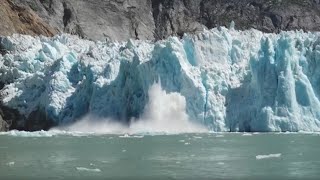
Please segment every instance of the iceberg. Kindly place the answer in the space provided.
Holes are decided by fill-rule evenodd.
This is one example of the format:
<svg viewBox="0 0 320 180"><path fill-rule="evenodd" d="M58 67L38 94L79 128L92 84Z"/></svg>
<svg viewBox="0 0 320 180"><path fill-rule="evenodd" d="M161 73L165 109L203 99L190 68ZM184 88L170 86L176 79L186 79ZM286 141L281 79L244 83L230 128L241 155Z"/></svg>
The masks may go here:
<svg viewBox="0 0 320 180"><path fill-rule="evenodd" d="M229 29L223 27L211 29L195 35L185 34L182 39L173 37L157 42L134 40L123 42L88 41L66 34L58 35L52 38L42 37L33 37L25 35L15 35L1 39L1 47L7 50L0 57L0 84L4 84L0 92L2 105L16 110L26 118L36 111L41 111L50 119L60 125L72 123L88 114L103 118L113 119L125 124L130 124L132 119L138 119L143 113L149 101L149 90L155 82L160 81L162 88L169 93L178 93L185 98L185 105L186 113L191 121L199 123L214 131L267 131L320 131L320 33L295 31L267 34L256 30L238 31L233 28Z"/></svg>

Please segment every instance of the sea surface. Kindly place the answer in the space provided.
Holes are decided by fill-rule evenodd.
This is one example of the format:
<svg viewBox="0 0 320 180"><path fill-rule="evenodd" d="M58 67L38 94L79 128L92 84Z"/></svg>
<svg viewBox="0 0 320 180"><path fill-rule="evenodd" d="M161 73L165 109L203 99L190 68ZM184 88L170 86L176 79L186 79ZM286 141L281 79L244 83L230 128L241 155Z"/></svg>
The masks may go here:
<svg viewBox="0 0 320 180"><path fill-rule="evenodd" d="M194 134L164 135L107 135L60 133L38 132L34 133L20 132L10 132L0 134L0 180L13 179L122 179L193 179L197 180L208 179L320 179L320 135L309 133L275 133L271 134L257 133L250 134L246 133L216 133Z"/></svg>

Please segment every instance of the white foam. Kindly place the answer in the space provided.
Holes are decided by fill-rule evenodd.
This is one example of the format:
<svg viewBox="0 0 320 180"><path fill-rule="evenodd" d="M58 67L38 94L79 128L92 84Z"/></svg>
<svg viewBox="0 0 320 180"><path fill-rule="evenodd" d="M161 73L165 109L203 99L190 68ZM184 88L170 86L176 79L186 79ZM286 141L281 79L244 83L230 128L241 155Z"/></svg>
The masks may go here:
<svg viewBox="0 0 320 180"><path fill-rule="evenodd" d="M214 137L224 137L224 135L217 135Z"/></svg>
<svg viewBox="0 0 320 180"><path fill-rule="evenodd" d="M48 131L37 131L33 132L21 131L14 130L10 131L1 133L2 135L6 135L18 137L52 137L53 135L53 133Z"/></svg>
<svg viewBox="0 0 320 180"><path fill-rule="evenodd" d="M11 131L5 132L1 132L0 135L4 135L18 137L51 137L60 135L64 135L77 136L81 137L82 136L95 135L94 133L88 132L71 132L60 130L54 130L46 131L40 130L42 131L36 131L32 132L24 131L13 130Z"/></svg>
<svg viewBox="0 0 320 180"><path fill-rule="evenodd" d="M276 153L278 154L274 154L262 155L257 155L256 158L257 160L264 159L275 158L279 158L281 155L281 153Z"/></svg>
<svg viewBox="0 0 320 180"><path fill-rule="evenodd" d="M131 137L127 134L125 134L118 137L122 138L127 138Z"/></svg>
<svg viewBox="0 0 320 180"><path fill-rule="evenodd" d="M186 112L186 100L181 94L177 93L168 93L162 89L161 84L155 83L150 87L149 92L149 101L141 118L130 126L134 131L141 132L147 131L150 132L182 133L206 132L207 130L203 127L197 124L192 123L189 118Z"/></svg>
<svg viewBox="0 0 320 180"><path fill-rule="evenodd" d="M243 133L242 136L252 136L252 134L248 133Z"/></svg>
<svg viewBox="0 0 320 180"><path fill-rule="evenodd" d="M94 169L82 167L76 167L77 170L80 171L94 172L101 172L101 170L97 168L92 168Z"/></svg>
<svg viewBox="0 0 320 180"><path fill-rule="evenodd" d="M131 135L125 134L118 137L121 138L138 138L139 139L145 137L142 135Z"/></svg>

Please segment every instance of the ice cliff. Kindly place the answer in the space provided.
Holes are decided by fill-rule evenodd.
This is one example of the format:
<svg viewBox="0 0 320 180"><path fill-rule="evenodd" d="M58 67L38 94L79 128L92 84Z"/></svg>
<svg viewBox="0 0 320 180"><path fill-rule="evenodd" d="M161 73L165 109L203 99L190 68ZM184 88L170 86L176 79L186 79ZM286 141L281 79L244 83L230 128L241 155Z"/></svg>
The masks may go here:
<svg viewBox="0 0 320 180"><path fill-rule="evenodd" d="M255 30L239 31L232 29L216 28L196 35L184 35L182 39L172 37L155 43L147 41L131 40L127 42L96 42L80 39L74 36L62 35L51 38L16 35L1 39L1 47L6 50L0 56L0 81L4 86L1 91L1 100L3 105L16 110L26 118L36 111L40 111L57 124L65 124L76 120L87 114L114 119L128 124L131 118L136 118L141 115L149 98L148 91L151 86L160 79L162 87L166 92L179 92L186 100L186 112L191 120L201 123L215 131L320 131L320 104L319 100L320 90L320 33L288 32L282 32L278 34L268 34Z"/></svg>

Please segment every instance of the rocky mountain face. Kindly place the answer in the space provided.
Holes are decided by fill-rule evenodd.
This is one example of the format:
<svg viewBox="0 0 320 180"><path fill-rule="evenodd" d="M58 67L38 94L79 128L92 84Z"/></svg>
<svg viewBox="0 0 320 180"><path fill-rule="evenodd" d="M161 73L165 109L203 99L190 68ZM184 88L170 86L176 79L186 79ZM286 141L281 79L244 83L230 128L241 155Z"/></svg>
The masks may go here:
<svg viewBox="0 0 320 180"><path fill-rule="evenodd" d="M320 4L319 0L0 0L0 35L7 36L17 33L23 34L51 36L63 32L77 35L83 38L94 40L118 40L120 41L129 39L156 40L163 39L172 35L181 37L185 33L196 33L206 29L222 26L229 26L231 21L234 21L237 29L243 30L253 28L266 32L279 32L282 30L291 30L320 31ZM34 112L31 117L21 117L17 111L1 106L0 107L0 131L11 129L34 130L47 129L52 125L50 120L37 122L37 120L47 118L40 112ZM8 50L0 44L0 52L3 56ZM3 88L4 84L0 84L0 88Z"/></svg>
<svg viewBox="0 0 320 180"><path fill-rule="evenodd" d="M0 0L1 5L0 8L0 23L1 21L0 30L0 34L5 36L10 35L13 33L27 34L34 35L40 35L51 36L55 34L59 31L48 25L43 19L38 16L36 12L31 10L30 8L26 6L22 6L12 1L2 0Z"/></svg>
<svg viewBox="0 0 320 180"><path fill-rule="evenodd" d="M77 35L84 38L95 40L99 40L107 38L114 40L126 40L130 38L153 39L154 37L153 33L155 28L153 20L152 9L152 3L148 0L70 0L7 0L13 2L18 5L24 7L33 12L34 12L53 28L59 32L64 32Z"/></svg>
<svg viewBox="0 0 320 180"><path fill-rule="evenodd" d="M126 40L130 38L156 40L165 38L171 35L181 36L185 33L192 33L201 31L205 28L211 28L219 26L229 26L231 20L235 22L237 29L245 29L254 28L266 32L278 32L282 30L292 30L301 29L307 31L315 31L320 30L320 7L319 0L205 0L1 0L1 5L0 9L2 26L0 28L0 35L9 35L13 33L32 34L32 35L39 34L50 36L59 32L64 32L78 35L81 37L96 40L105 38L115 40Z"/></svg>

